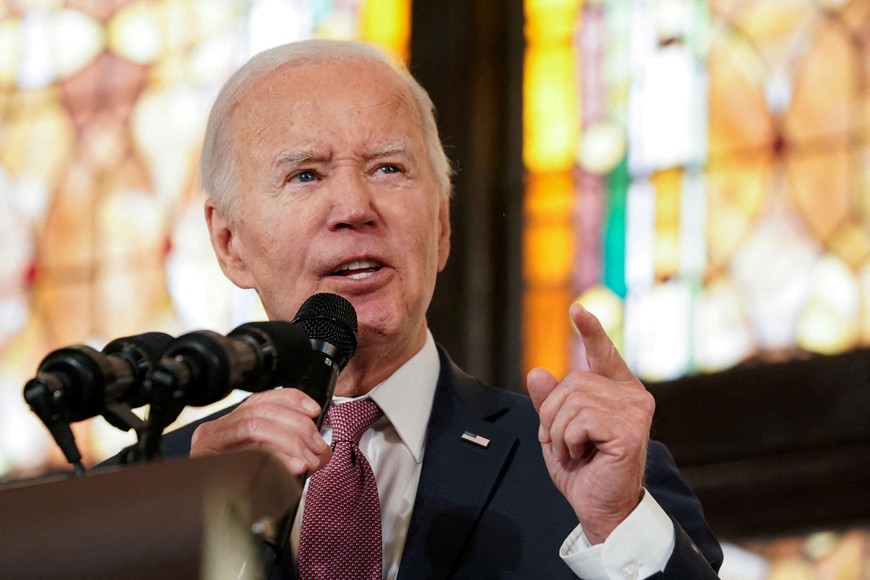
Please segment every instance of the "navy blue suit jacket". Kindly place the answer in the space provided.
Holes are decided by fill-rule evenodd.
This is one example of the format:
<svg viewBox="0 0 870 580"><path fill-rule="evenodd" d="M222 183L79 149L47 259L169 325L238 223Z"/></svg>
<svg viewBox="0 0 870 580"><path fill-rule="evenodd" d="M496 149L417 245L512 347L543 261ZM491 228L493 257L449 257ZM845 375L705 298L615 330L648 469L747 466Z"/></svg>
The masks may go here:
<svg viewBox="0 0 870 580"><path fill-rule="evenodd" d="M458 368L440 348L441 370L429 423L421 477L399 571L399 579L442 578L571 578L575 577L558 555L560 545L578 523L573 510L553 484L546 469L537 437L539 419L528 397L484 385ZM675 522L676 546L665 571L656 578L689 579L715 578L723 553L705 521L699 502L680 477L668 450L655 440L649 446L645 486ZM191 434L200 421L164 435L163 451L166 456L188 455ZM486 448L464 441L461 436L467 431L491 440ZM290 570L286 562L279 568Z"/></svg>

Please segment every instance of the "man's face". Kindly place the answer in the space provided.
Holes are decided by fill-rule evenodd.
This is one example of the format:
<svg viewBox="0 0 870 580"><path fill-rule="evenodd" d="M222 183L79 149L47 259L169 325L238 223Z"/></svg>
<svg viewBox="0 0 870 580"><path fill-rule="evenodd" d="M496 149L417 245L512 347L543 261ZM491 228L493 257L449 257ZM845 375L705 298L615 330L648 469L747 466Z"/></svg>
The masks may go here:
<svg viewBox="0 0 870 580"><path fill-rule="evenodd" d="M228 221L207 203L207 216L212 239L224 272L238 286L256 289L271 319L291 320L304 300L316 292L332 292L347 298L356 309L360 324L359 349L384 345L393 349L416 349L422 345L426 311L433 292L437 272L444 267L449 250L449 212L447 200L440 197L425 146L418 115L405 86L385 65L358 63L309 64L279 69L260 81L242 98L231 117L240 173L240 198L236 218Z"/></svg>

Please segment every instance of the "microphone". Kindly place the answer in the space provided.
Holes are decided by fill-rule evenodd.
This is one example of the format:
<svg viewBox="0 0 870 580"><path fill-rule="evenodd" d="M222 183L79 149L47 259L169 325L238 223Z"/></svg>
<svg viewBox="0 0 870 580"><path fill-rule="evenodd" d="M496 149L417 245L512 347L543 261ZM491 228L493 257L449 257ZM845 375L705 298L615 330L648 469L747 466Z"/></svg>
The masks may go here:
<svg viewBox="0 0 870 580"><path fill-rule="evenodd" d="M209 330L196 331L180 336L167 349L162 359L151 373L152 393L147 423L135 449L129 449L122 462L148 461L159 453L161 437L164 429L177 418L185 406L204 406L221 400L237 388L257 392L291 383L303 374L308 367L311 355L311 348L308 336L302 328L282 321L244 323L224 336Z"/></svg>
<svg viewBox="0 0 870 580"><path fill-rule="evenodd" d="M152 414L156 407L182 407L186 405L203 406L219 401L229 395L232 390L239 388L252 392L257 392L291 383L303 375L309 364L311 353L309 338L304 329L283 321L248 322L234 329L226 336L207 330L195 331L179 337L167 349L162 359L152 372ZM175 416L165 416L169 421L174 420Z"/></svg>
<svg viewBox="0 0 870 580"><path fill-rule="evenodd" d="M319 429L325 417L325 411L330 404L338 376L356 351L358 322L355 309L349 301L338 295L330 293L319 293L311 296L302 305L291 323L304 329L310 337L312 352L311 362L304 376L292 384L307 394L319 404L322 411L316 422Z"/></svg>
<svg viewBox="0 0 870 580"><path fill-rule="evenodd" d="M138 407L148 402L150 387L148 377L151 370L173 339L165 333L152 332L113 340L100 352L86 345L74 345L53 351L40 362L36 376L26 383L23 394L26 402L47 427L69 462L81 471L81 456L76 446L69 424L103 414L115 427L120 420L121 406Z"/></svg>
<svg viewBox="0 0 870 580"><path fill-rule="evenodd" d="M330 293L318 293L309 297L298 310L291 324L304 328L310 337L312 356L306 374L291 385L306 393L320 405L322 413L314 420L319 430L326 416L326 411L331 401L338 376L353 356L356 350L358 323L356 312L352 304L341 296ZM272 568L279 560L281 555L288 545L295 516L295 509L280 521L272 541L266 540L265 544L272 552ZM301 477L300 483L304 485L307 474Z"/></svg>

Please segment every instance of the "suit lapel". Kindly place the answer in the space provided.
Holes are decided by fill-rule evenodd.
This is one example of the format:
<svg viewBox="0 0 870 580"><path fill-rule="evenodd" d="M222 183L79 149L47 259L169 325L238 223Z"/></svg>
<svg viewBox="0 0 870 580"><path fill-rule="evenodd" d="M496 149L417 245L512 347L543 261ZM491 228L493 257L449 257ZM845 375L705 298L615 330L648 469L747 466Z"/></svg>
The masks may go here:
<svg viewBox="0 0 870 580"><path fill-rule="evenodd" d="M516 444L516 437L499 429L493 422L505 409L494 400L476 380L459 370L440 349L441 371L429 423L421 477L399 571L399 578L444 577L451 571L497 484L499 478ZM478 437L477 443L466 440L465 433Z"/></svg>

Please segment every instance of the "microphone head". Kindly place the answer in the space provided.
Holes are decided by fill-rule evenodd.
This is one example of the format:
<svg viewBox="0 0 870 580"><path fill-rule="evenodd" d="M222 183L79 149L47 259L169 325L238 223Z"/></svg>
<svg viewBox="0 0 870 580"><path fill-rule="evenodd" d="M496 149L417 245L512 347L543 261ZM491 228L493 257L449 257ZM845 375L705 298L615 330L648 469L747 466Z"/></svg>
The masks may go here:
<svg viewBox="0 0 870 580"><path fill-rule="evenodd" d="M352 304L344 298L336 294L330 293L317 293L308 298L299 309L292 323L302 328L306 331L312 342L320 342L329 344L336 350L338 368L343 369L355 352L357 344L357 335L358 324L356 312Z"/></svg>
<svg viewBox="0 0 870 580"><path fill-rule="evenodd" d="M263 357L264 371L262 375L244 388L253 392L269 389L290 384L304 375L310 363L312 350L309 337L303 328L284 321L266 321L264 322L252 322L241 325L229 333L228 337L249 341Z"/></svg>
<svg viewBox="0 0 870 580"><path fill-rule="evenodd" d="M163 332L148 332L142 334L115 339L108 343L102 350L103 354L116 356L128 363L133 374L131 384L118 393L104 393L108 403L119 402L125 402L134 408L144 405L149 402L150 394L150 386L148 382L151 372L173 341L173 337Z"/></svg>

